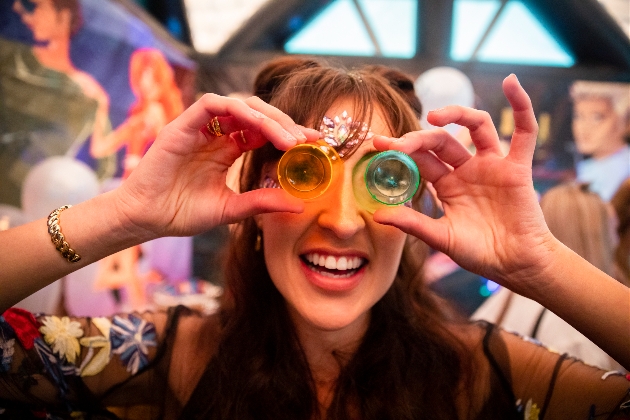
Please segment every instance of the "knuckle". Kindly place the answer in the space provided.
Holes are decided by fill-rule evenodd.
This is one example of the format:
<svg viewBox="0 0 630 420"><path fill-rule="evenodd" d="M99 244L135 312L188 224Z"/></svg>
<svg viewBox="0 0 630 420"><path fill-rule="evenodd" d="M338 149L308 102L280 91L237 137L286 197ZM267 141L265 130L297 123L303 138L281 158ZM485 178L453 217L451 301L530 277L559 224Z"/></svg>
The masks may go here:
<svg viewBox="0 0 630 420"><path fill-rule="evenodd" d="M483 122L492 122L492 119L490 113L484 110L479 110L479 115Z"/></svg>
<svg viewBox="0 0 630 420"><path fill-rule="evenodd" d="M200 100L203 104L210 104L216 101L219 96L217 94L213 93L206 93L204 94L203 94Z"/></svg>
<svg viewBox="0 0 630 420"><path fill-rule="evenodd" d="M264 104L266 103L256 96L251 96L244 100L244 101L248 106Z"/></svg>

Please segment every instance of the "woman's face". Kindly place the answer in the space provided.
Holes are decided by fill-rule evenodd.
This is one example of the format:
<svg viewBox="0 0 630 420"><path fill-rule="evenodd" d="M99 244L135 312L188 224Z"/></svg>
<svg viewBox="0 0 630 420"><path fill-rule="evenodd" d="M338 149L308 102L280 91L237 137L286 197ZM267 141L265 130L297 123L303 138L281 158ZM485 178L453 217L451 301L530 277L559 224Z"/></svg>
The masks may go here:
<svg viewBox="0 0 630 420"><path fill-rule="evenodd" d="M150 101L157 101L161 94L161 87L156 81L154 68L150 67L146 67L142 72L139 81L139 93L141 97L145 100Z"/></svg>
<svg viewBox="0 0 630 420"><path fill-rule="evenodd" d="M41 42L49 41L59 37L70 37L70 24L71 14L69 9L56 10L52 0L31 0L28 2L30 6L28 11L20 0L16 0L13 5L13 10L20 15L22 22L32 31L34 40Z"/></svg>
<svg viewBox="0 0 630 420"><path fill-rule="evenodd" d="M296 325L305 325L323 331L338 331L347 328L360 328L367 325L370 309L386 292L392 284L397 271L406 237L399 229L374 223L371 214L358 205L353 192L352 169L364 155L376 151L368 138L343 164L343 172L321 197L305 201L305 210L302 214L276 213L261 215L257 220L262 231L266 264L273 282L287 302L289 311ZM373 133L391 136L384 119L379 111L372 116L371 129ZM330 117L341 115L344 110L352 117L352 102L344 100L336 102L325 114ZM266 174L276 179L275 165Z"/></svg>
<svg viewBox="0 0 630 420"><path fill-rule="evenodd" d="M624 129L622 120L613 109L612 105L608 99L595 97L591 98L586 98L576 99L574 103L574 109L572 125L573 134L578 152L585 155L590 155L596 158L602 158L614 153L624 144L623 133Z"/></svg>

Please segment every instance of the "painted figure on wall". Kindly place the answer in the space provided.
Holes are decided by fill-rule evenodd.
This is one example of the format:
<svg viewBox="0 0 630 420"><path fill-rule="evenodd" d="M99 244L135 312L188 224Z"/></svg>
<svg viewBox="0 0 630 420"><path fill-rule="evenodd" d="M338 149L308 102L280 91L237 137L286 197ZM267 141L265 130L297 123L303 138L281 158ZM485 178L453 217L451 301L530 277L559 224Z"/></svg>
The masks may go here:
<svg viewBox="0 0 630 420"><path fill-rule="evenodd" d="M572 129L577 152L585 158L578 162L576 168L578 181L588 183L591 190L599 194L605 201L609 201L624 180L630 176L630 147L627 141L630 125L630 84L583 81L577 81L572 85L570 93L573 101L573 112Z"/></svg>
<svg viewBox="0 0 630 420"><path fill-rule="evenodd" d="M126 147L123 178L128 177L157 135L160 130L183 111L183 105L181 93L176 84L173 71L161 52L155 49L143 48L135 51L131 57L129 71L129 79L131 88L138 100L130 107L128 118L112 132L106 136L93 135L90 150L93 157L100 158L113 154L122 147Z"/></svg>
<svg viewBox="0 0 630 420"><path fill-rule="evenodd" d="M22 37L27 36L28 42L7 38L0 38L0 88L3 94L0 100L0 134L3 140L0 149L0 202L20 206L21 186L30 168L47 157L58 155L74 155L94 131L102 135L109 129L109 99L107 93L91 75L78 69L72 61L70 53L71 38L82 27L82 16L79 0L16 0L3 8L15 12L14 26L21 22Z"/></svg>
<svg viewBox="0 0 630 420"><path fill-rule="evenodd" d="M70 48L71 38L78 30L82 23L82 18L79 0L15 0L13 10L20 15L22 21L32 32L35 43L32 47L33 54L43 66L58 71L67 75L78 85L86 96L97 101L98 105L93 131L101 134L106 128L108 120L109 97L105 91L91 75L76 68L70 57Z"/></svg>
<svg viewBox="0 0 630 420"><path fill-rule="evenodd" d="M129 77L130 85L137 99L130 109L127 119L111 133L106 136L93 135L90 150L93 157L102 158L117 152L121 147L126 147L123 178L127 178L135 168L162 128L180 114L184 108L181 93L175 82L174 72L160 51L154 49L145 48L134 51L131 57L129 69ZM98 287L116 290L124 289L124 295L120 299L132 309L141 310L148 302L146 291L147 282L159 283L163 277L155 270L151 269L147 275L140 275L138 268L138 261L142 253L139 245L114 254L100 261L97 282Z"/></svg>

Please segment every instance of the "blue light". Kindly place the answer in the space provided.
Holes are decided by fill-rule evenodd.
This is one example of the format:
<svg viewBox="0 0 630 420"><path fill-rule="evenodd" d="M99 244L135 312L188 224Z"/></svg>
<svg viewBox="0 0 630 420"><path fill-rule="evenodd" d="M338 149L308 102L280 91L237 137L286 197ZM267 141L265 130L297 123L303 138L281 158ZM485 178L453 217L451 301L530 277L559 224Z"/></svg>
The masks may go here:
<svg viewBox="0 0 630 420"><path fill-rule="evenodd" d="M412 58L416 52L417 24L417 1L401 0L360 0L360 4L366 15L368 22L373 30L384 57Z"/></svg>
<svg viewBox="0 0 630 420"><path fill-rule="evenodd" d="M351 0L337 0L321 12L306 26L285 44L285 49L288 53L307 54L373 56L375 52L374 47L355 7Z"/></svg>
<svg viewBox="0 0 630 420"><path fill-rule="evenodd" d="M479 50L476 58L483 62L505 63L566 67L570 67L576 62L566 49L561 46L553 36L528 9L520 0L509 0L487 38ZM473 51L498 8L499 4L498 0L456 0L454 5L453 26L453 42L451 48L451 57L455 60L465 61L471 58Z"/></svg>
<svg viewBox="0 0 630 420"><path fill-rule="evenodd" d="M488 279L486 285L487 288L490 292L494 292L498 290L500 287L500 285L493 281L489 280Z"/></svg>
<svg viewBox="0 0 630 420"><path fill-rule="evenodd" d="M336 0L321 12L308 24L285 44L285 51L289 53L306 54L340 55L359 56L374 56L377 52L376 48L353 1L349 0ZM385 57L412 58L416 52L417 26L417 0L360 0L360 6L372 30L382 54Z"/></svg>
<svg viewBox="0 0 630 420"><path fill-rule="evenodd" d="M168 30L172 35L181 40L183 36L183 29L182 25L180 21L177 17L173 16L169 16L166 22L166 26Z"/></svg>
<svg viewBox="0 0 630 420"><path fill-rule="evenodd" d="M464 0L455 1L453 11L452 40L450 55L452 59L464 61L469 60L474 50L485 30L490 23L492 18L500 6L500 0L482 0L478 1Z"/></svg>
<svg viewBox="0 0 630 420"><path fill-rule="evenodd" d="M481 296L488 297L492 294L488 289L486 285L482 285L479 290L479 293Z"/></svg>
<svg viewBox="0 0 630 420"><path fill-rule="evenodd" d="M298 29L302 26L303 22L303 19L299 16L294 16L289 19L288 25L287 25L290 30L294 31Z"/></svg>

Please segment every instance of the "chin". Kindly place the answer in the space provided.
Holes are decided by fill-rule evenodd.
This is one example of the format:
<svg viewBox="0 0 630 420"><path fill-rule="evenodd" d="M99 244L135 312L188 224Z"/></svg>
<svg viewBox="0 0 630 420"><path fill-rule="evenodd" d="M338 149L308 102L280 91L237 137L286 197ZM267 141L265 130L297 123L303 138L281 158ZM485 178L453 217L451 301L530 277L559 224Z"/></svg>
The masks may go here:
<svg viewBox="0 0 630 420"><path fill-rule="evenodd" d="M308 324L320 330L329 332L342 330L354 325L363 318L362 314L355 314L348 310L340 308L336 309L328 309L324 310L315 308L311 313L300 313L300 315Z"/></svg>

